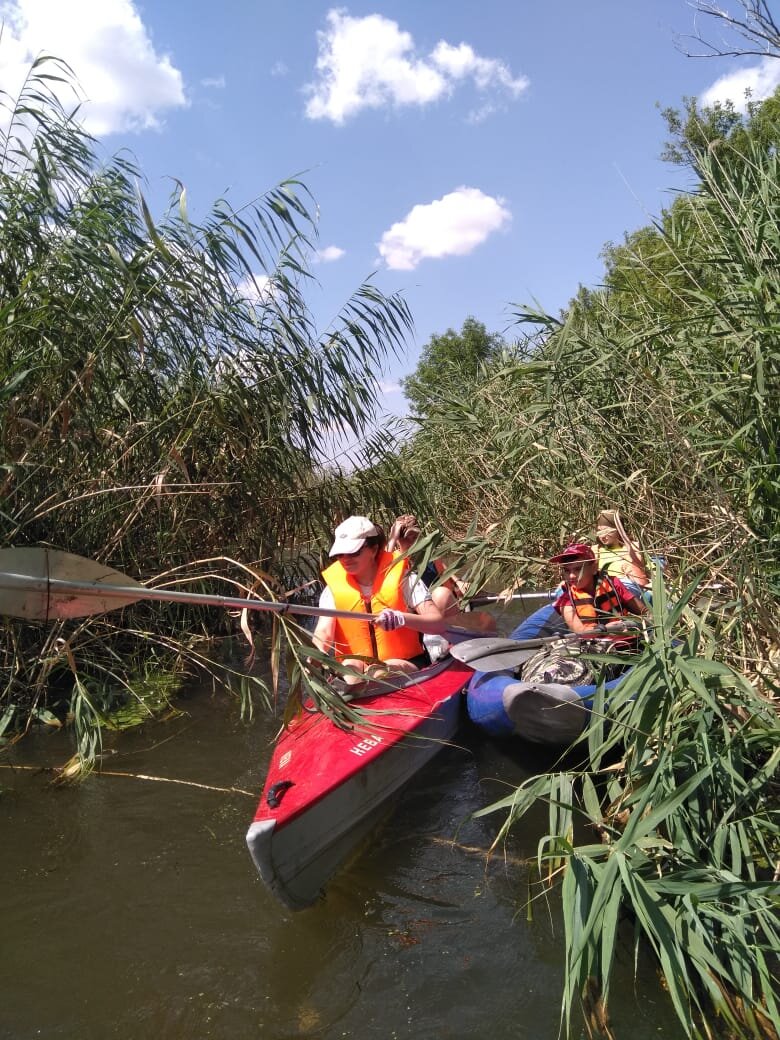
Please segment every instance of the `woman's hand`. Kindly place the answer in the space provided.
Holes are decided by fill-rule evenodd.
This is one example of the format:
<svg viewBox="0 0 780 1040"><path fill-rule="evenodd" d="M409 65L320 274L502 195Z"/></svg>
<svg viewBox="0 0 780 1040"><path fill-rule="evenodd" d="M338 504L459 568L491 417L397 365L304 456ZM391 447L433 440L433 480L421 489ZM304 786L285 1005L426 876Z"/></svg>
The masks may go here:
<svg viewBox="0 0 780 1040"><path fill-rule="evenodd" d="M374 618L373 622L377 627L381 628L385 631L393 631L398 628L402 627L407 623L404 615L401 611L385 608Z"/></svg>

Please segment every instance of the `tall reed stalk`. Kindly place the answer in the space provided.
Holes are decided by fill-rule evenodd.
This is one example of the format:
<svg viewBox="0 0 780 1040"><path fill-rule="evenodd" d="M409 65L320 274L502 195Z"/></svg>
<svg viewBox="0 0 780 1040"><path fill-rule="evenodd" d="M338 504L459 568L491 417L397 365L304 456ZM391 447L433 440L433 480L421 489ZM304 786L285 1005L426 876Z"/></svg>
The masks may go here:
<svg viewBox="0 0 780 1040"><path fill-rule="evenodd" d="M0 365L0 537L5 545L47 544L103 561L142 580L171 571L188 582L200 576L214 592L272 584L269 571L281 572L290 552L327 533L339 503L333 486L322 479L324 434L363 436L380 400L377 376L388 353L401 349L412 322L404 300L361 284L326 330L317 329L305 297L317 220L307 189L299 180L287 180L237 210L220 198L202 218L190 212L185 187L178 185L164 213L156 219L141 191L141 174L131 159L118 156L101 165L94 142L49 88L72 75L64 64L46 56L36 61L18 98L0 94ZM74 717L83 755L94 753L93 727L111 701L110 689L132 688L145 655L198 662L191 636L231 632L234 622L213 613L187 614L140 607L117 623L62 623L52 631L10 622L0 668L0 713L7 734L50 699L58 717ZM46 693L53 675L60 677L61 694Z"/></svg>
<svg viewBox="0 0 780 1040"><path fill-rule="evenodd" d="M672 608L659 577L654 586L654 637L630 675L607 700L601 687L582 746L585 764L580 768L529 779L514 794L477 814L504 813L499 842L539 798L549 802L549 832L540 843L538 861L540 878L563 866L561 893L565 923L566 979L561 1009L566 1036L577 1035L580 1001L590 1022L607 1022L611 979L621 935L633 943L635 958L645 943L655 952L666 990L687 1037L777 1038L780 1019L778 880L780 873L780 816L777 808L780 729L776 712L741 675L716 659L718 643L705 618L694 614L686 604L693 587ZM685 614L689 633L683 641L673 638Z"/></svg>

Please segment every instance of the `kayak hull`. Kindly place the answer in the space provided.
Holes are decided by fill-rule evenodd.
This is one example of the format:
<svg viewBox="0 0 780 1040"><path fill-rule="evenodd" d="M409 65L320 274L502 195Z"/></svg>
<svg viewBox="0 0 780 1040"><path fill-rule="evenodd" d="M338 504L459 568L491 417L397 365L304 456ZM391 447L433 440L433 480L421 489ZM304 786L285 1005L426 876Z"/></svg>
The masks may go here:
<svg viewBox="0 0 780 1040"><path fill-rule="evenodd" d="M282 904L297 911L318 901L328 880L361 844L386 809L389 801L456 733L461 720L463 691L473 671L449 658L406 679L399 685L376 684L380 692L360 696L359 707L366 712L366 723L359 728L340 729L327 716L315 711L301 713L283 732L275 746L259 805L246 837L250 853L265 885Z"/></svg>

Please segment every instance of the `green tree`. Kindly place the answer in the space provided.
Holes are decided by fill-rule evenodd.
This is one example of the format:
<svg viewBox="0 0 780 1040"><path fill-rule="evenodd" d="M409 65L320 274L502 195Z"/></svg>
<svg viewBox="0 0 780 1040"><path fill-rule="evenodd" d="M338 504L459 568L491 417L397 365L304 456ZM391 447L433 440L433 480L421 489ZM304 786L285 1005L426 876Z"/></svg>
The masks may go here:
<svg viewBox="0 0 780 1040"><path fill-rule="evenodd" d="M442 335L434 334L423 348L418 365L414 372L402 381L403 391L415 415L424 415L439 398L449 389L459 393L465 383L471 382L478 377L482 366L497 356L506 346L500 335L487 332L485 325L470 316L465 320L459 333L450 328Z"/></svg>
<svg viewBox="0 0 780 1040"><path fill-rule="evenodd" d="M666 142L662 155L663 159L675 164L688 164L701 177L701 162L705 162L708 152L729 146L729 164L733 168L738 156L746 163L751 162L756 148L769 154L780 144L780 88L762 102L748 99L744 113L731 101L717 102L712 106L699 107L695 98L684 98L682 111L671 107L662 112L671 138Z"/></svg>

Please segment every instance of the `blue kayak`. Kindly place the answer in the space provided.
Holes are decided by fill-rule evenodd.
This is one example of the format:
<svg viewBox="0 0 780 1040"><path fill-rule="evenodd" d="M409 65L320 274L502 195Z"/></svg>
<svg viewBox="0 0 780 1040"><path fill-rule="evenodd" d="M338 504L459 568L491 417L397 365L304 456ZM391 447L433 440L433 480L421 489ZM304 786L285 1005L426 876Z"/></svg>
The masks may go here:
<svg viewBox="0 0 780 1040"><path fill-rule="evenodd" d="M571 744L579 737L585 727L596 685L565 685L561 683L539 681L525 682L518 678L515 669L496 672L475 672L467 689L466 701L468 714L473 722L493 737L519 736L531 742L558 746ZM569 632L566 624L550 603L530 615L511 633L509 638L523 640L559 635ZM628 669L620 675L604 684L607 690L615 688L629 673Z"/></svg>

